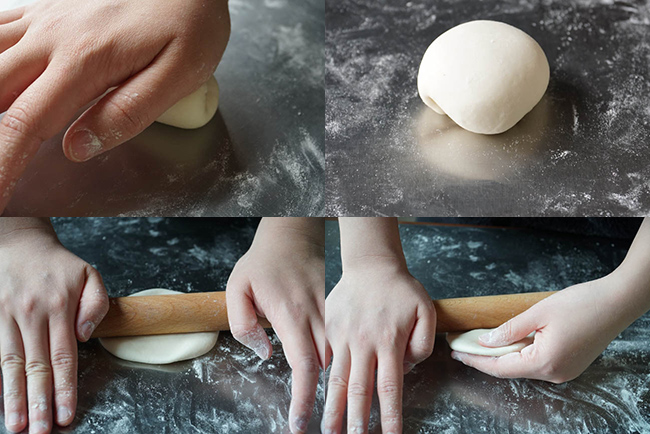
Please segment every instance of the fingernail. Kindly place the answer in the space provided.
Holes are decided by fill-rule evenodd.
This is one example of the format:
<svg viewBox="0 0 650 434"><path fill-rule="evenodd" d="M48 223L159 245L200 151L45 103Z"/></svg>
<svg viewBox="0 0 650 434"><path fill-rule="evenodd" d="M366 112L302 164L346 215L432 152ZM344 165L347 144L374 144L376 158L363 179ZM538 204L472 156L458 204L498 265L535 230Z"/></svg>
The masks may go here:
<svg viewBox="0 0 650 434"><path fill-rule="evenodd" d="M268 347L262 342L254 342L251 347L256 354L263 360L267 360L270 356L269 354Z"/></svg>
<svg viewBox="0 0 650 434"><path fill-rule="evenodd" d="M22 425L24 420L23 418L20 414L16 412L12 412L7 415L6 423L7 429L16 428Z"/></svg>
<svg viewBox="0 0 650 434"><path fill-rule="evenodd" d="M79 130L72 135L71 138L70 153L73 160L79 162L83 162L88 160L103 152L103 144L95 134L88 130Z"/></svg>
<svg viewBox="0 0 650 434"><path fill-rule="evenodd" d="M59 424L61 424L69 421L69 420L72 415L72 413L68 407L64 406L60 406L58 407L57 408L57 420Z"/></svg>
<svg viewBox="0 0 650 434"><path fill-rule="evenodd" d="M300 433L302 433L306 432L308 423L307 419L303 416L299 416L299 417L294 418L294 426L298 429Z"/></svg>
<svg viewBox="0 0 650 434"><path fill-rule="evenodd" d="M82 335L85 340L89 340L91 336L94 331L95 327L94 323L90 321L86 321L82 326Z"/></svg>

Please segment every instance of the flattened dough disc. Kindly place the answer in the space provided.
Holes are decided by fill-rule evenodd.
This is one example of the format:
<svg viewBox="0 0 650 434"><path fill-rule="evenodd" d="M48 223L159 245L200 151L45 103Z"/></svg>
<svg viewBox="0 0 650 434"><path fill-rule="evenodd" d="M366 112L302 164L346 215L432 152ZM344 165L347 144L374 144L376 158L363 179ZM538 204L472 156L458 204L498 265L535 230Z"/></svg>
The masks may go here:
<svg viewBox="0 0 650 434"><path fill-rule="evenodd" d="M533 334L530 335L518 342L507 346L493 348L484 346L480 344L478 338L485 333L495 329L476 329L462 333L448 333L446 338L451 348L456 351L471 354L496 357L514 352L518 352L533 342Z"/></svg>
<svg viewBox="0 0 650 434"><path fill-rule="evenodd" d="M100 338L99 341L104 348L116 357L130 361L151 364L167 364L195 358L207 353L215 346L219 332L201 332L199 333L192 333L110 338ZM140 291L129 296L140 296L174 294L180 294L180 292L159 288Z"/></svg>

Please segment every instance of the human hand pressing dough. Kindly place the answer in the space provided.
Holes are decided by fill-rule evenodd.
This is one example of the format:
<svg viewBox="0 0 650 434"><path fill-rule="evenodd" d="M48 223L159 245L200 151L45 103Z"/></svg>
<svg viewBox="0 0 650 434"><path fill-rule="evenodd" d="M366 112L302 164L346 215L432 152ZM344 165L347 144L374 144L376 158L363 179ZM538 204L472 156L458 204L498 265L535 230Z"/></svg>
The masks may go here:
<svg viewBox="0 0 650 434"><path fill-rule="evenodd" d="M63 148L65 155L74 162L86 161L127 141L141 132L180 100L205 85L210 94L214 95L215 83L209 82L222 56L229 37L230 24L226 0L173 0L162 3L154 0L101 0L90 2L79 0L41 0L37 3L0 13L0 84L0 112L6 112L0 123L0 169L4 175L0 180L0 213L4 208L18 180L42 142L62 130L80 109L113 88L74 122L64 137ZM217 108L212 98L206 106L207 113Z"/></svg>
<svg viewBox="0 0 650 434"><path fill-rule="evenodd" d="M461 127L471 132L485 134L499 134L511 128L536 106L545 92L549 82L549 66L545 54L537 42L524 32L505 23L482 20L468 22L457 26L440 35L427 49L421 62L417 80L419 94L424 103L439 114L446 114Z"/></svg>
<svg viewBox="0 0 650 434"><path fill-rule="evenodd" d="M267 335L258 321L257 315L268 319L281 342L288 362L292 369L292 397L289 412L289 427L292 433L305 433L313 410L319 378L320 368L324 368L327 357L325 351L324 303L325 296L324 231L324 220L317 218L262 218L250 249L237 263L228 281L226 295L230 328L235 339L255 352L260 358L265 360L271 357L272 347Z"/></svg>
<svg viewBox="0 0 650 434"><path fill-rule="evenodd" d="M49 433L54 423L64 426L69 425L74 418L77 401L77 340L86 342L108 310L108 299L101 277L95 269L63 247L59 242L49 222L38 219L5 219L0 219L0 351L5 423L10 432L21 432L29 423L29 433Z"/></svg>

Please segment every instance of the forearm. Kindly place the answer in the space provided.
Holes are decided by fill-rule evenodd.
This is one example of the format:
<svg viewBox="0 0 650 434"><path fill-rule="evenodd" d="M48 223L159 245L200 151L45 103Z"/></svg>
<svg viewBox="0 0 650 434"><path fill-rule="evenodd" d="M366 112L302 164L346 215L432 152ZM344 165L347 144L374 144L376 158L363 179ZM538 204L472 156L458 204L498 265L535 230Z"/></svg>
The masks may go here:
<svg viewBox="0 0 650 434"><path fill-rule="evenodd" d="M341 217L339 221L341 241L341 254L343 269L367 261L392 263L401 267L406 267L403 251L399 234L398 222L396 218L371 218Z"/></svg>
<svg viewBox="0 0 650 434"><path fill-rule="evenodd" d="M619 284L626 302L625 308L632 321L650 310L650 219L645 218L623 262L612 274Z"/></svg>

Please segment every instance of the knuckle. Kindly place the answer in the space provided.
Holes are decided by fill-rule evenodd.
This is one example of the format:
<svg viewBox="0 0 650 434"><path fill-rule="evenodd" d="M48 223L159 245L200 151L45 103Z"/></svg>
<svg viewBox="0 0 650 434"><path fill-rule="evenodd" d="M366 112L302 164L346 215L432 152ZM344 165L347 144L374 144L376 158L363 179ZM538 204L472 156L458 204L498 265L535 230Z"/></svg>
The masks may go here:
<svg viewBox="0 0 650 434"><path fill-rule="evenodd" d="M34 120L30 114L28 108L18 101L16 101L7 111L1 121L2 126L13 135L19 137L25 137L29 139L39 139L39 142L43 140L36 134L33 131Z"/></svg>
<svg viewBox="0 0 650 434"><path fill-rule="evenodd" d="M57 312L62 312L68 309L69 297L67 293L61 292L55 292L49 296L48 301L50 308Z"/></svg>
<svg viewBox="0 0 650 434"><path fill-rule="evenodd" d="M388 379L381 379L383 380L378 380L377 385L377 390L378 394L383 395L397 395L400 391L400 384L396 381Z"/></svg>
<svg viewBox="0 0 650 434"><path fill-rule="evenodd" d="M69 370L73 370L75 367L75 358L73 354L66 350L60 350L54 351L51 355L51 364L53 369Z"/></svg>
<svg viewBox="0 0 650 434"><path fill-rule="evenodd" d="M140 96L135 95L129 95L128 93L120 92L107 99L108 108L113 111L113 116L115 121L125 131L133 134L144 130L151 122L141 113L138 110L139 100Z"/></svg>
<svg viewBox="0 0 650 434"><path fill-rule="evenodd" d="M355 382L351 382L348 387L348 394L350 397L367 398L372 395L372 391L368 385L361 383Z"/></svg>
<svg viewBox="0 0 650 434"><path fill-rule="evenodd" d="M348 388L348 383L346 379L341 376L335 375L330 375L328 383L328 387L330 390L333 389L340 389L344 390Z"/></svg>
<svg viewBox="0 0 650 434"><path fill-rule="evenodd" d="M296 366L297 369L307 374L312 375L317 375L320 371L320 366L318 361L315 356L309 355L310 356L305 356L301 358Z"/></svg>
<svg viewBox="0 0 650 434"><path fill-rule="evenodd" d="M25 366L25 373L28 378L35 377L49 377L51 374L51 367L47 362L39 360L35 360L33 361L28 361Z"/></svg>
<svg viewBox="0 0 650 434"><path fill-rule="evenodd" d="M1 366L3 371L7 371L18 370L23 371L25 368L25 359L21 355L14 353L9 353L2 356Z"/></svg>
<svg viewBox="0 0 650 434"><path fill-rule="evenodd" d="M256 323L245 323L231 324L230 326L232 335L238 340L245 338L254 334L256 330Z"/></svg>

